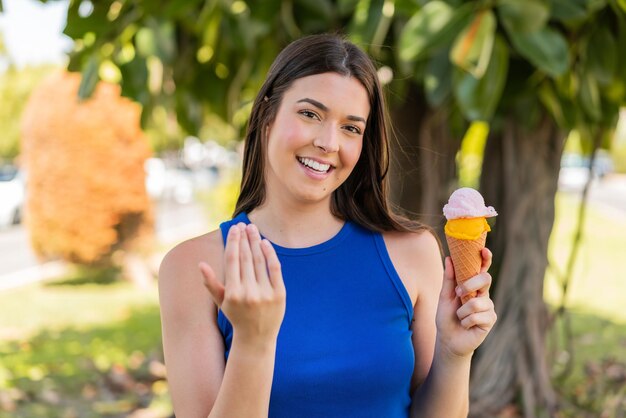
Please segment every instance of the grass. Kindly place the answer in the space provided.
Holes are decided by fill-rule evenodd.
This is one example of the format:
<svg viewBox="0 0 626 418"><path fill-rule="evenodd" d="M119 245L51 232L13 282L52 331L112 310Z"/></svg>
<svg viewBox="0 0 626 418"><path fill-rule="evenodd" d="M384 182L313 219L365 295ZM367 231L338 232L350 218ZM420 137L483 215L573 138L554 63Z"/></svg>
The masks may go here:
<svg viewBox="0 0 626 418"><path fill-rule="evenodd" d="M623 278L620 264L624 257L626 229L626 220L592 205L587 206L587 213L583 228L583 237L567 293L564 297L560 276L565 269L576 231L577 213L581 201L576 196L560 193L556 201L557 219L551 237L549 248L550 267L545 280L545 299L553 307L559 306L564 299L567 314L556 322L550 336L551 342L553 372L555 386L569 406L564 408L563 417L617 417L626 414L626 312L623 308L623 301L626 294L626 282ZM570 344L566 343L568 333L571 339Z"/></svg>
<svg viewBox="0 0 626 418"><path fill-rule="evenodd" d="M624 282L621 267L626 248L626 219L614 215L610 215L591 205L587 209L587 214L583 232L583 238L566 298L566 306L573 310L602 316L617 322L626 324L626 312L623 308L624 295L626 295L626 282ZM548 303L559 304L563 295L559 285L560 282L555 271L563 272L571 249L575 231L577 212L580 203L576 197L566 194L560 194L556 201L557 221L551 237L549 248L549 256L552 267L546 276L545 297Z"/></svg>
<svg viewBox="0 0 626 418"><path fill-rule="evenodd" d="M574 311L569 314L571 325L571 347L567 347L563 342L563 319L559 320L552 332L552 347L556 348L553 352L552 367L554 387L561 396L562 408L559 418L594 418L601 417L612 418L623 417L626 409L626 325L596 315Z"/></svg>
<svg viewBox="0 0 626 418"><path fill-rule="evenodd" d="M79 329L87 329L96 325L128 319L132 309L148 306L156 306L158 299L156 288L145 290L139 290L124 282L118 282L99 273L77 272L69 276L50 283L14 289L0 294L0 329L0 340L27 338L42 330L52 331L65 328L69 326Z"/></svg>
<svg viewBox="0 0 626 418"><path fill-rule="evenodd" d="M0 418L17 417L124 417L137 410L145 410L147 417L165 417L172 413L163 371L158 303L156 287L143 291L126 282L110 282L75 276L44 285L33 285L0 293L0 359Z"/></svg>

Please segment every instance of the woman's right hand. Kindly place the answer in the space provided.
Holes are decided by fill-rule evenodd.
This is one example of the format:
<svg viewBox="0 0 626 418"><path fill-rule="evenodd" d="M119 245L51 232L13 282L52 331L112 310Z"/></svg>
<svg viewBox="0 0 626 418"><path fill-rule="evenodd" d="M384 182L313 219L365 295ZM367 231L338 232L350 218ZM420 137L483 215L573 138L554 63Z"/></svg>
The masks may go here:
<svg viewBox="0 0 626 418"><path fill-rule="evenodd" d="M213 270L207 263L201 262L199 267L204 278L205 284L217 306L223 311L233 326L234 336L241 343L256 345L275 342L284 316L286 303L286 293L279 260L270 242L262 239L256 226L252 224L246 225L242 223L230 227L224 254L224 284L218 280Z"/></svg>

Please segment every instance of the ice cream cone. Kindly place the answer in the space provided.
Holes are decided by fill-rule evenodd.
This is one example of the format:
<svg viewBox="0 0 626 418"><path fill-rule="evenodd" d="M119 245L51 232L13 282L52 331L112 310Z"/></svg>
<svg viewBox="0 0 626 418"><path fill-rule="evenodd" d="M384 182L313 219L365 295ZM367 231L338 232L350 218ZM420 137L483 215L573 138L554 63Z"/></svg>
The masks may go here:
<svg viewBox="0 0 626 418"><path fill-rule="evenodd" d="M462 283L480 272L482 261L481 251L485 244L487 232L483 232L478 239L474 240L458 239L446 234L446 238L454 267L455 276L457 284ZM473 292L461 298L463 304L472 298L476 296L476 292Z"/></svg>
<svg viewBox="0 0 626 418"><path fill-rule="evenodd" d="M456 190L452 193L447 203L443 208L443 213L447 220L444 230L453 264L457 285L480 273L482 262L482 250L485 246L486 236L491 229L485 218L497 216L497 213L493 207L485 205L484 199L478 191L470 188L465 187ZM463 304L472 298L477 296L477 292L473 292L460 298Z"/></svg>

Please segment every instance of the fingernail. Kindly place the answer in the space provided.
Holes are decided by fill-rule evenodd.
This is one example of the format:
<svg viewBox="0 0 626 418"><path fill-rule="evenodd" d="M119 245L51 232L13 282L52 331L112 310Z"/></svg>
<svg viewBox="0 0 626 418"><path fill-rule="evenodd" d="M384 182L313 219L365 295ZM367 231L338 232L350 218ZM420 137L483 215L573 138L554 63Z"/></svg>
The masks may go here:
<svg viewBox="0 0 626 418"><path fill-rule="evenodd" d="M455 289L455 292L457 296L461 296L462 295L462 291L460 287L457 286Z"/></svg>

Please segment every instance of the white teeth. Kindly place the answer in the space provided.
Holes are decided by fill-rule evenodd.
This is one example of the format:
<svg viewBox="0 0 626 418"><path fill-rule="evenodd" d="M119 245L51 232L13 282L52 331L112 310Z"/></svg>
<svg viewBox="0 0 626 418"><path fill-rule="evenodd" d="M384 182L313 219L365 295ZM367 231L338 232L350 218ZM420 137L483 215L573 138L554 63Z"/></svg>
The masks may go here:
<svg viewBox="0 0 626 418"><path fill-rule="evenodd" d="M330 165L328 164L322 164L308 158L300 158L299 156L298 160L303 164L317 171L322 172L326 172L330 169Z"/></svg>

